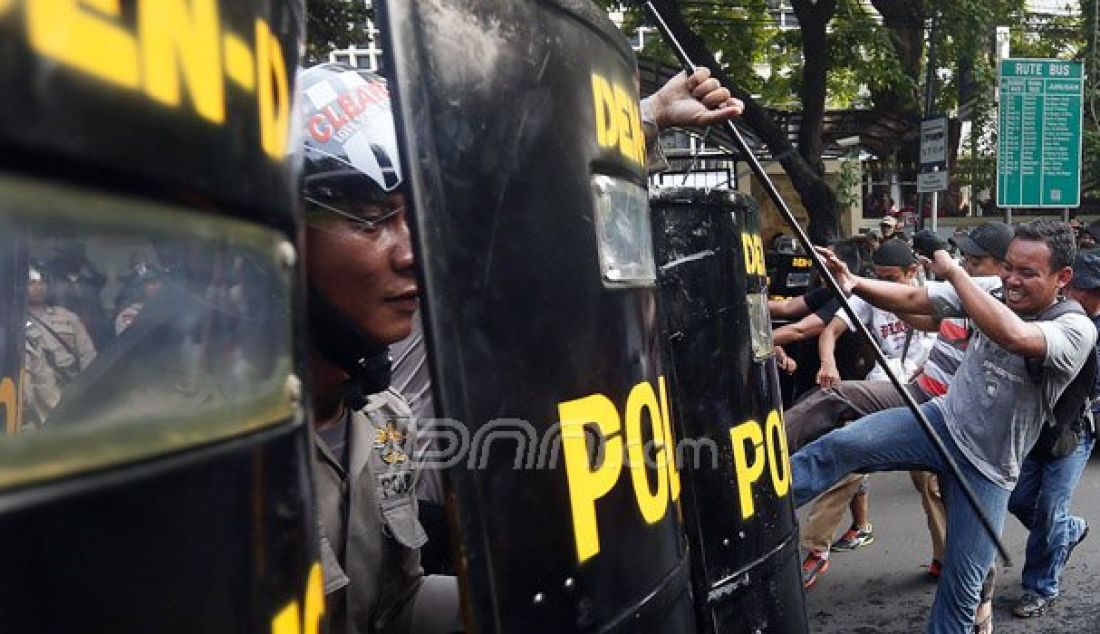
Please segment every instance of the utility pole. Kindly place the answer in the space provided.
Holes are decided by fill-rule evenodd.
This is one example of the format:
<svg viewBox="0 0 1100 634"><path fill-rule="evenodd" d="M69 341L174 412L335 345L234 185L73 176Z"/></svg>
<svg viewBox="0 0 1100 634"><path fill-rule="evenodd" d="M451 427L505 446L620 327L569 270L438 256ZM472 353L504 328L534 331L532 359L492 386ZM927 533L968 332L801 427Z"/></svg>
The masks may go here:
<svg viewBox="0 0 1100 634"><path fill-rule="evenodd" d="M933 14L929 33L928 54L926 69L925 85L924 118L931 117L934 104L934 89L935 81L937 33L940 15L937 7ZM917 229L924 229L924 193L918 192L917 203ZM933 191L932 206L932 214L935 215L938 201L937 193ZM918 172L923 171L922 167L918 167Z"/></svg>
<svg viewBox="0 0 1100 634"><path fill-rule="evenodd" d="M996 54L999 72L1000 61L1010 56L1010 30L1008 26L998 26L996 29ZM1012 223L1012 209L1006 207L1004 214L1004 221L1007 225ZM999 87L995 89L995 101L999 109L1000 106ZM998 146L1002 140L998 138ZM1001 178L998 173L997 178Z"/></svg>

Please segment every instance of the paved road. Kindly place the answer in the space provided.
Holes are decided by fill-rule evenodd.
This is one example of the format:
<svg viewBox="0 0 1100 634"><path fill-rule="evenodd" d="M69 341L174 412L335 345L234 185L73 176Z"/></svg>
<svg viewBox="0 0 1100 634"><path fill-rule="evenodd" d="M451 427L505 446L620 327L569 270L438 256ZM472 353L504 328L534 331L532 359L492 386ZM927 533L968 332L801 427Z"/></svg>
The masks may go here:
<svg viewBox="0 0 1100 634"><path fill-rule="evenodd" d="M936 585L924 572L932 553L923 512L907 473L874 474L871 483L871 515L876 541L871 545L853 552L832 554L830 569L806 595L806 609L814 634L869 634L923 632ZM1093 455L1074 500L1073 513L1084 516L1093 528L1088 539L1076 549L1064 575L1060 599L1041 618L1019 619L1010 610L1020 595L1020 568L1023 562L1026 531L1011 514L1006 520L1004 538L1014 558L1014 568L1002 570L994 600L994 628L999 634L1034 633L1100 633L1100 450ZM808 506L799 511L800 520L804 520Z"/></svg>

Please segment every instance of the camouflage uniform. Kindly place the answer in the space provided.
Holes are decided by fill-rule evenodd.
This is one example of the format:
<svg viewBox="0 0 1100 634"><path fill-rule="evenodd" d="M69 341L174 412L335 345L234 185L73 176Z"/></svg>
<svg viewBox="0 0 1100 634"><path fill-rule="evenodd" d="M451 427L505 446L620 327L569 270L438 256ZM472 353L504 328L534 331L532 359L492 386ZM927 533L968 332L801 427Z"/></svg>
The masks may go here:
<svg viewBox="0 0 1100 634"><path fill-rule="evenodd" d="M371 632L447 632L460 630L457 584L453 577L424 576L421 566L419 549L428 539L417 517L416 474L411 453L414 446L415 431L410 408L393 389L370 396L366 407L351 414L347 429L347 470L314 431L316 484L321 538L321 557L325 580L326 612L333 634L365 634Z"/></svg>

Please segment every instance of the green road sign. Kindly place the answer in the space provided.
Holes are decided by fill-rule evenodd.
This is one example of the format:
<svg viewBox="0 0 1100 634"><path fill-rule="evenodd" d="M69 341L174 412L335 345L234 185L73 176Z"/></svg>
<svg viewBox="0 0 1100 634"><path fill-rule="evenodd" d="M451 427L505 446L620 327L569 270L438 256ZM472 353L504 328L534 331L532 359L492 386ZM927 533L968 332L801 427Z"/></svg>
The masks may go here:
<svg viewBox="0 0 1100 634"><path fill-rule="evenodd" d="M1080 207L1081 136L1083 93L1083 63L1074 61L1039 59L1003 59L1000 64L999 77L1000 96L997 165L997 205L1003 207Z"/></svg>

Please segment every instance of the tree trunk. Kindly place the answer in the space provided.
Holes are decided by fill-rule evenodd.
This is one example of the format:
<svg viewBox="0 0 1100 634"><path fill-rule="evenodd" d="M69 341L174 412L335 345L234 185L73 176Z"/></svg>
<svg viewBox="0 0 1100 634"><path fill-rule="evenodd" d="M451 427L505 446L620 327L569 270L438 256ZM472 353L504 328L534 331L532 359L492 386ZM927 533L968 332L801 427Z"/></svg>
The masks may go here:
<svg viewBox="0 0 1100 634"><path fill-rule="evenodd" d="M821 158L824 149L822 136L827 88L826 81L828 69L829 45L826 29L835 11L835 0L793 0L792 5L799 22L802 40L803 64L800 96L802 103L802 114L798 137L799 152L804 160L809 163L819 176L824 176L824 165Z"/></svg>
<svg viewBox="0 0 1100 634"><path fill-rule="evenodd" d="M739 99L745 103L745 109L741 119L755 134L761 138L789 176L807 211L809 219L808 235L813 243L825 245L835 240L839 233L839 225L836 213L837 203L836 196L813 165L809 164L789 142L786 131L775 123L767 111L729 77L707 48L705 42L690 29L683 18L676 0L653 0L653 2L694 63L712 69L712 73Z"/></svg>
<svg viewBox="0 0 1100 634"><path fill-rule="evenodd" d="M924 2L917 0L872 0L872 4L883 17L883 27L887 29L903 72L912 80L915 90L907 94L898 93L895 89L878 92L872 96L875 109L895 113L899 112L911 113L919 117L921 100L918 92L921 81L924 35L923 27L925 19Z"/></svg>

